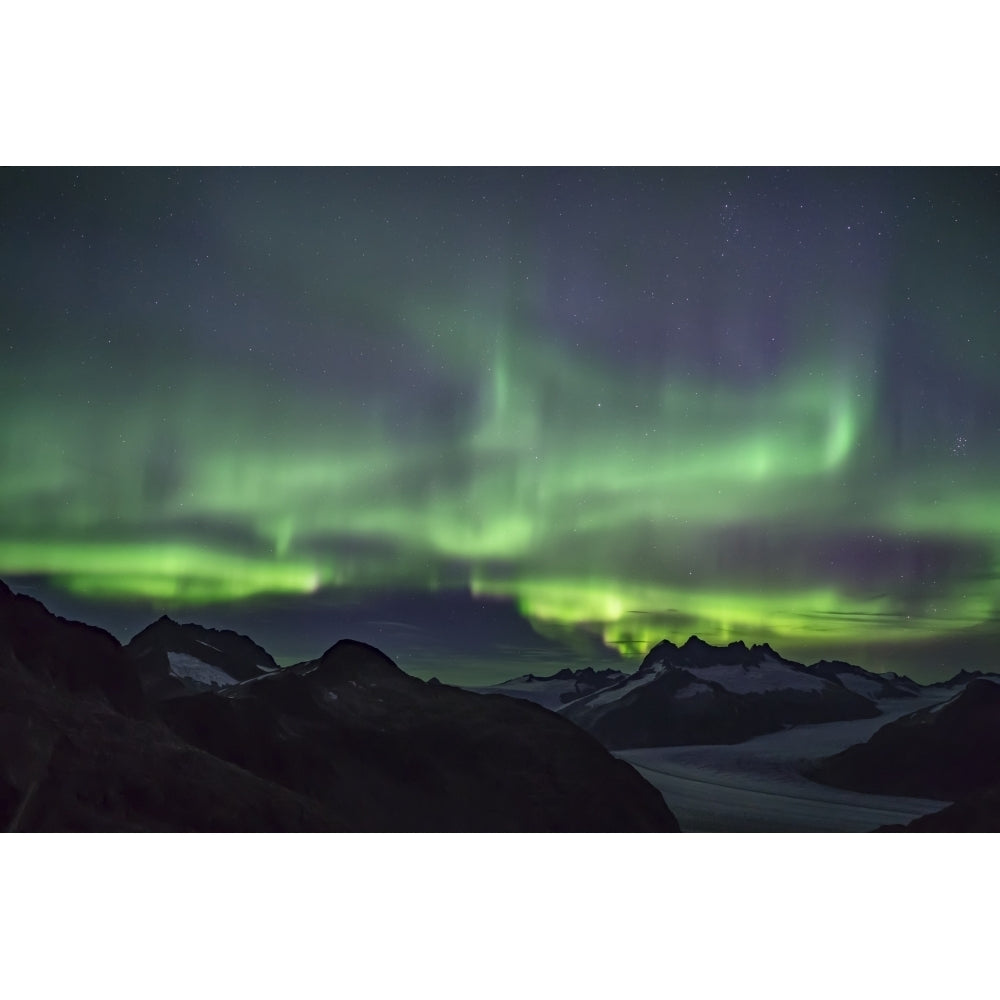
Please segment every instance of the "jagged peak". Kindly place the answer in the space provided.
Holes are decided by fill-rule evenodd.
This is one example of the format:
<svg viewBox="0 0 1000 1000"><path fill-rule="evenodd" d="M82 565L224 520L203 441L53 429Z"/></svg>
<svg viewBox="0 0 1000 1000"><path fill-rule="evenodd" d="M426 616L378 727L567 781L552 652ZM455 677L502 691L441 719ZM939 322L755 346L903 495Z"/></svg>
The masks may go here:
<svg viewBox="0 0 1000 1000"><path fill-rule="evenodd" d="M665 638L658 642L650 649L649 653L652 653L658 650L662 650L666 649L673 650L678 650L680 647L670 640Z"/></svg>
<svg viewBox="0 0 1000 1000"><path fill-rule="evenodd" d="M691 635L680 648L683 650L711 648L710 644L696 635Z"/></svg>

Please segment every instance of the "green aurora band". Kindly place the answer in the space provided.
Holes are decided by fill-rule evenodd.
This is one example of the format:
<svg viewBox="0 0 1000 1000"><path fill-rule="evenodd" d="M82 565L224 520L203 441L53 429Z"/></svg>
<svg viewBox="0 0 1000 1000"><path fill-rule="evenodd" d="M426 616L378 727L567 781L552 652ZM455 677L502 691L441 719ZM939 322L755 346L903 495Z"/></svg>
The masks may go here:
<svg viewBox="0 0 1000 1000"><path fill-rule="evenodd" d="M616 380L571 354L536 349L540 337L506 329L476 386L474 411L448 440L413 427L402 435L362 399L335 399L324 413L314 399L276 398L250 368L216 385L183 379L121 399L121 388L109 384L85 397L65 384L40 414L35 403L36 386L5 378L9 411L0 440L10 471L0 486L0 574L42 575L79 596L201 604L338 586L434 588L465 583L477 594L513 598L528 620L582 626L632 655L665 636L681 638L693 631L714 642L764 635L795 643L923 638L974 627L997 613L998 489L972 482L941 500L938 469L929 466L904 494L871 474L879 458L865 444L876 386L856 372L829 379L830 361L816 357L766 384L723 389L688 378ZM949 580L949 592L884 593L865 582L819 580L793 558L796 536L817 519L844 532L925 539L959 534L993 553L992 577ZM739 566L716 542L742 526L770 540L775 566ZM469 378L459 356L453 378ZM100 402L118 393L113 414Z"/></svg>
<svg viewBox="0 0 1000 1000"><path fill-rule="evenodd" d="M642 278L646 217L621 234L619 256L603 263L622 309L601 306L596 257L542 254L544 227L525 210L511 223L469 196L462 211L445 216L428 173L425 217L411 229L389 221L423 211L409 190L380 195L379 212L368 211L363 188L388 183L382 175L338 174L346 194L324 215L308 192L330 187L327 175L301 175L267 203L268 175L186 174L214 191L192 216L207 234L199 244L167 226L159 199L174 198L158 173L139 176L152 192L125 205L122 227L108 270L61 252L61 233L24 251L12 226L6 258L23 266L20 291L7 290L10 349L0 370L0 576L37 577L82 598L189 607L274 595L319 594L335 604L340 592L468 588L477 595L511 600L542 634L571 625L632 656L660 638L771 641L789 655L956 637L996 621L1000 610L1000 484L992 438L953 448L943 427L961 428L961 401L922 402L894 431L885 414L892 398L900 413L899 339L886 318L904 294L915 323L912 349L933 363L956 343L950 368L980 395L997 394L995 288L971 275L960 243L911 260L904 252L924 230L898 228L895 272L854 262L855 236L838 223L817 236L815 271L794 270L809 254L768 235L774 206L762 208L755 229L790 274L784 296L755 249L721 258L721 237L697 243L707 215L675 205L674 226L691 299L629 311L647 286L674 295L653 263ZM553 289L577 279L591 319L581 335L545 311ZM632 331L657 310L665 317L661 353ZM100 285L129 255L132 293ZM46 286L49 251L66 283L82 268L73 288ZM762 353L767 322L779 331L780 351L763 364ZM442 232L437 260L422 267L427 232ZM617 206L591 224L615 236ZM993 272L985 228L974 250ZM731 267L696 289L691 276ZM500 250L473 258L478 239ZM206 248L220 264L204 279Z"/></svg>

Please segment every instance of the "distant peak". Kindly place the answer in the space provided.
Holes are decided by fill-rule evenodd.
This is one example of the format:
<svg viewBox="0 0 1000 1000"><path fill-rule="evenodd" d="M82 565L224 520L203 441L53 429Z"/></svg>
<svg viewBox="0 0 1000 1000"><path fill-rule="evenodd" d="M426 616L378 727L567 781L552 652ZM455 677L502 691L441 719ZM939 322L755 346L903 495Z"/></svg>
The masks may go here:
<svg viewBox="0 0 1000 1000"><path fill-rule="evenodd" d="M392 672L402 674L403 672L393 660L380 650L369 644L358 640L348 639L340 639L325 651L319 659L319 665L336 669L351 669L363 672L372 672L385 671L388 667Z"/></svg>
<svg viewBox="0 0 1000 1000"><path fill-rule="evenodd" d="M684 649L698 649L709 648L709 644L696 635L691 635L681 648Z"/></svg>
<svg viewBox="0 0 1000 1000"><path fill-rule="evenodd" d="M677 650L679 647L669 639L662 639L652 648L655 650Z"/></svg>
<svg viewBox="0 0 1000 1000"><path fill-rule="evenodd" d="M343 638L338 640L323 653L321 659L324 659L335 653L339 653L355 651L363 651L376 654L379 657L389 662L393 662L383 652L376 647L368 643L362 641L349 638Z"/></svg>

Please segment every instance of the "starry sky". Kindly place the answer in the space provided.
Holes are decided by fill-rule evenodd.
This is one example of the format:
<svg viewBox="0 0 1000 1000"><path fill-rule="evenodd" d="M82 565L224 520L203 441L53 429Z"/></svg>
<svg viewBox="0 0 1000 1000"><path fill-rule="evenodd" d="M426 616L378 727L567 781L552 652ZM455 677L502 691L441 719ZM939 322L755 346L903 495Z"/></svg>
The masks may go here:
<svg viewBox="0 0 1000 1000"><path fill-rule="evenodd" d="M317 655L345 633L374 642L416 674L475 684L567 665L629 665L659 639L762 642L803 661L837 657L934 681L965 667L1000 670L1000 171L988 169L5 169L0 181L0 578L64 613L128 637L160 614L247 632L285 663Z"/></svg>

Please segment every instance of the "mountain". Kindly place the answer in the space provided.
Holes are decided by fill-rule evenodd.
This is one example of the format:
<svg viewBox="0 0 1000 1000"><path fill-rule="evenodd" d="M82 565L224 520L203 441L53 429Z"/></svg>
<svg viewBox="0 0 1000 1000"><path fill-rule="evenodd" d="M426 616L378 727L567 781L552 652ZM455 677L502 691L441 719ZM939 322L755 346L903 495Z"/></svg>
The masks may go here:
<svg viewBox="0 0 1000 1000"><path fill-rule="evenodd" d="M33 599L14 594L0 582L0 829L46 831L441 831L458 830L677 831L677 822L656 790L584 732L539 706L509 698L482 696L410 677L373 647L340 641L318 660L167 698L147 698L139 682L135 662L112 636L90 626L58 618ZM147 648L176 653L176 632L226 652L216 633L160 620ZM233 650L249 648L232 640Z"/></svg>
<svg viewBox="0 0 1000 1000"><path fill-rule="evenodd" d="M0 580L0 654L11 667L29 670L36 678L43 678L56 687L89 702L97 700L126 715L141 716L147 712L139 680L116 638L101 629L78 622L68 621L49 612L42 603L28 596L14 593Z"/></svg>
<svg viewBox="0 0 1000 1000"><path fill-rule="evenodd" d="M1000 674L976 670L970 671L963 669L948 680L934 683L926 686L933 689L951 689L964 688L972 681L980 678L996 682L1000 682Z"/></svg>
<svg viewBox="0 0 1000 1000"><path fill-rule="evenodd" d="M681 648L666 639L649 651L636 673L603 690L568 705L561 713L597 737L604 745L614 750L644 747L695 744L735 743L793 725L875 717L880 712L871 700L847 688L842 682L817 675L801 664L782 658L767 644L748 647L741 641L717 648L692 635Z"/></svg>
<svg viewBox="0 0 1000 1000"><path fill-rule="evenodd" d="M841 661L828 661L824 660L810 665L808 669L810 673L838 683L847 689L873 701L892 699L917 697L922 689L921 685L907 677L894 673L875 673L858 666Z"/></svg>
<svg viewBox="0 0 1000 1000"><path fill-rule="evenodd" d="M13 593L0 581L0 829L45 831L324 830L346 829L344 821L318 803L260 779L183 743L151 714L133 665L116 639L100 629L54 616L37 600Z"/></svg>
<svg viewBox="0 0 1000 1000"><path fill-rule="evenodd" d="M233 631L209 629L196 624L179 624L165 615L131 639L125 648L126 654L133 662L147 697L156 700L192 691L200 691L224 687L279 670L278 666L269 653L250 639Z"/></svg>
<svg viewBox="0 0 1000 1000"><path fill-rule="evenodd" d="M159 715L183 740L261 777L329 804L358 830L435 831L487 830L582 831L676 830L678 825L659 794L628 765L613 758L597 741L554 713L530 703L506 697L478 695L443 684L428 684L405 673L375 647L342 639L319 658L220 691L164 701L158 707Z"/></svg>
<svg viewBox="0 0 1000 1000"><path fill-rule="evenodd" d="M621 671L611 668L598 671L590 667L574 670L566 668L548 676L536 676L530 673L489 687L467 688L479 693L490 694L501 694L533 702L556 712L568 703L594 693L626 679L628 675Z"/></svg>
<svg viewBox="0 0 1000 1000"><path fill-rule="evenodd" d="M983 791L1000 782L1000 684L981 677L971 681L951 699L907 715L881 728L865 743L851 747L826 759L808 772L809 779L857 791L934 798L952 801Z"/></svg>

